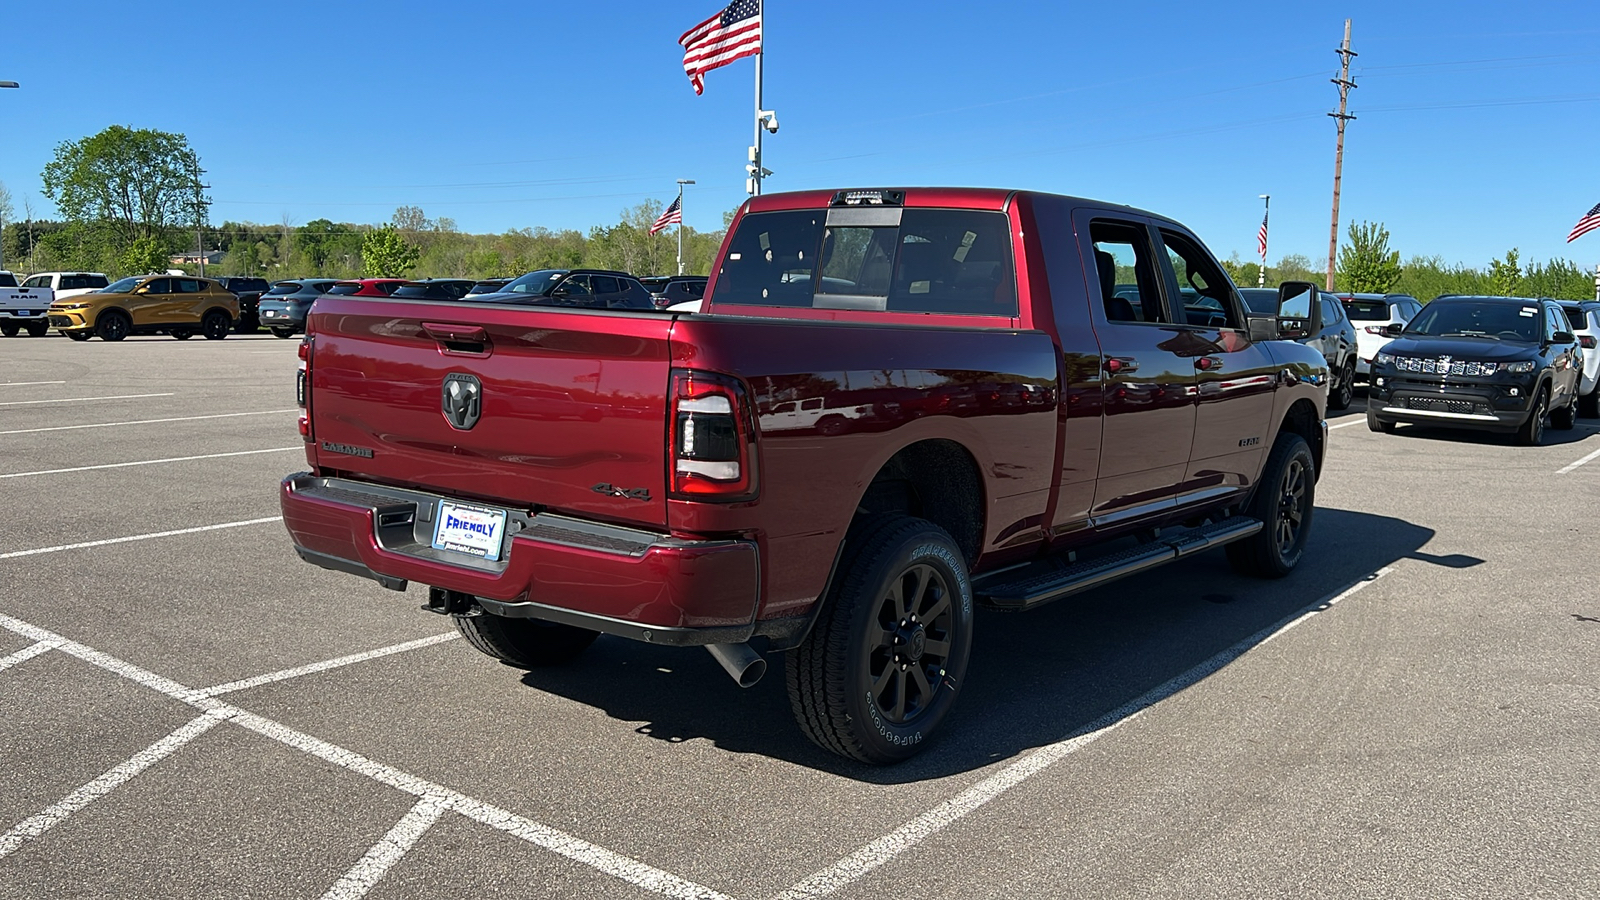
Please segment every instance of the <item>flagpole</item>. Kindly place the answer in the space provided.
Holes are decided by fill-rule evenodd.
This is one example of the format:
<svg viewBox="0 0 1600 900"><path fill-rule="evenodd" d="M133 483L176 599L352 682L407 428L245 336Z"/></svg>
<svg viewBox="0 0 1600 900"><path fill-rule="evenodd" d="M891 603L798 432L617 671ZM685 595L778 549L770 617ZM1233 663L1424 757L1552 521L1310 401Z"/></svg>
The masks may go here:
<svg viewBox="0 0 1600 900"><path fill-rule="evenodd" d="M1261 263L1258 272L1258 287L1265 288L1265 280L1267 256L1267 241L1264 237L1262 242ZM1263 229L1267 229L1270 213L1270 195L1260 195L1264 202L1264 214ZM1270 236L1269 229L1266 236Z"/></svg>
<svg viewBox="0 0 1600 900"><path fill-rule="evenodd" d="M678 200L679 218L677 233L678 244L677 263L677 275L684 275L683 248L683 229L684 225L682 220L683 210L682 204L685 185L694 184L694 180L677 179L679 190Z"/></svg>
<svg viewBox="0 0 1600 900"><path fill-rule="evenodd" d="M755 78L754 109L755 113L753 155L752 163L753 167L750 186L752 195L757 196L761 194L763 160L762 156L763 108L762 102L763 86L763 65L765 41L765 29L764 10L758 0L758 15L762 15L761 49L755 54Z"/></svg>

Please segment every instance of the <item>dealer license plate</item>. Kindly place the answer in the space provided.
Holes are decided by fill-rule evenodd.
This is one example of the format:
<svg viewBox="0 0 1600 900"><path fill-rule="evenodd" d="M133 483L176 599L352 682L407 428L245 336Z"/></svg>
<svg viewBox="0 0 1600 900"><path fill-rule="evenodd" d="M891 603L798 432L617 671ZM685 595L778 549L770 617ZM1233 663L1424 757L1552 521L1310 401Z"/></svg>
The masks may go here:
<svg viewBox="0 0 1600 900"><path fill-rule="evenodd" d="M435 532L432 544L433 548L462 553L490 560L499 560L503 543L506 520L506 511L442 501L438 506Z"/></svg>
<svg viewBox="0 0 1600 900"><path fill-rule="evenodd" d="M276 311L268 310L262 312L262 316L269 318L277 316L278 314Z"/></svg>
<svg viewBox="0 0 1600 900"><path fill-rule="evenodd" d="M22 309L24 310L17 310L15 315L19 317L32 317L34 314L32 310Z"/></svg>

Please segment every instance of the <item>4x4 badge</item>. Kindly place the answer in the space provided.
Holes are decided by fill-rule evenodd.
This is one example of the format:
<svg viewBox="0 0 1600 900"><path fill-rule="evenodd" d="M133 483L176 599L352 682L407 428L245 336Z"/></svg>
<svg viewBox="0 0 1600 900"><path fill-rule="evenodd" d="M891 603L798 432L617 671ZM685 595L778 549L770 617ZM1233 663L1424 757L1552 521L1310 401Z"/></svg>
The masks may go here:
<svg viewBox="0 0 1600 900"><path fill-rule="evenodd" d="M442 387L442 412L451 426L460 430L470 430L480 418L482 388L478 378L470 374L452 373L445 377Z"/></svg>

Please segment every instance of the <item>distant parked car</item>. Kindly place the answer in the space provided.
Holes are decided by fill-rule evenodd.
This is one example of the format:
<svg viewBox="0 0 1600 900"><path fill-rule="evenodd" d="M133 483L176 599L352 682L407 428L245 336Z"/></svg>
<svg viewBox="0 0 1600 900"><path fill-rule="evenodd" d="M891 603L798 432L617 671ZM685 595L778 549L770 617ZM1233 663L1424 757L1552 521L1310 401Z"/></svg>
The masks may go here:
<svg viewBox="0 0 1600 900"><path fill-rule="evenodd" d="M401 286L408 283L408 279L398 278L365 278L340 281L329 287L325 293L331 295L378 297L386 297L391 295Z"/></svg>
<svg viewBox="0 0 1600 900"><path fill-rule="evenodd" d="M215 281L199 277L158 275L124 278L102 289L53 302L49 309L49 324L73 340L84 341L95 335L108 342L120 341L132 334L166 334L183 341L197 333L209 340L223 340L231 330L238 315L238 300Z"/></svg>
<svg viewBox="0 0 1600 900"><path fill-rule="evenodd" d="M655 305L650 294L637 279L625 273L606 270L556 270L533 271L510 282L500 293L477 297L477 301L537 305L587 307L620 309L654 309Z"/></svg>
<svg viewBox="0 0 1600 900"><path fill-rule="evenodd" d="M464 296L471 297L499 292L513 279L509 278L492 278L480 280L472 286Z"/></svg>
<svg viewBox="0 0 1600 900"><path fill-rule="evenodd" d="M41 337L47 334L50 326L46 317L48 308L53 301L53 291L47 287L20 287L14 273L7 270L0 270L0 333L7 337L14 337L25 328L31 337Z"/></svg>
<svg viewBox="0 0 1600 900"><path fill-rule="evenodd" d="M674 276L652 276L639 279L640 283L651 293L656 308L666 308L674 304L688 302L702 299L708 282L708 276L676 275Z"/></svg>
<svg viewBox="0 0 1600 900"><path fill-rule="evenodd" d="M303 331L307 313L315 299L323 294L336 283L336 279L297 279L275 282L259 301L258 308L261 323L267 326L275 336L286 339L299 332Z"/></svg>
<svg viewBox="0 0 1600 900"><path fill-rule="evenodd" d="M1579 414L1585 417L1600 417L1600 301L1557 301L1567 315L1573 333L1578 341L1583 362L1579 390Z"/></svg>
<svg viewBox="0 0 1600 900"><path fill-rule="evenodd" d="M224 289L235 295L239 299L240 313L234 329L240 333L255 333L260 325L258 307L260 298L269 288L269 283L263 278L247 276L224 276L217 279Z"/></svg>
<svg viewBox="0 0 1600 900"><path fill-rule="evenodd" d="M1389 326L1396 339L1375 357L1366 418L1372 432L1390 432L1403 423L1515 433L1519 444L1540 445L1547 426L1565 430L1575 425L1582 365L1581 350L1564 310L1555 301L1507 297L1441 296L1428 303L1406 326Z"/></svg>
<svg viewBox="0 0 1600 900"><path fill-rule="evenodd" d="M405 282L390 295L396 299L421 299L443 301L460 300L475 283L472 279L436 278Z"/></svg>
<svg viewBox="0 0 1600 900"><path fill-rule="evenodd" d="M111 283L105 274L96 272L44 272L31 275L20 286L27 288L48 288L54 292L54 298L59 300L105 288Z"/></svg>
<svg viewBox="0 0 1600 900"><path fill-rule="evenodd" d="M1320 291L1321 329L1319 333L1302 338L1298 342L1319 349L1328 363L1331 381L1327 408L1335 411L1347 409L1352 401L1358 363L1358 332L1345 313L1343 306L1335 295ZM1245 288L1239 291L1251 313L1266 313L1276 309L1278 293L1277 289Z"/></svg>
<svg viewBox="0 0 1600 900"><path fill-rule="evenodd" d="M1357 381L1366 381L1370 375L1372 358L1393 339L1388 334L1390 325L1408 323L1422 308L1421 302L1407 294L1343 293L1337 295L1348 317L1357 330L1358 351L1357 356Z"/></svg>

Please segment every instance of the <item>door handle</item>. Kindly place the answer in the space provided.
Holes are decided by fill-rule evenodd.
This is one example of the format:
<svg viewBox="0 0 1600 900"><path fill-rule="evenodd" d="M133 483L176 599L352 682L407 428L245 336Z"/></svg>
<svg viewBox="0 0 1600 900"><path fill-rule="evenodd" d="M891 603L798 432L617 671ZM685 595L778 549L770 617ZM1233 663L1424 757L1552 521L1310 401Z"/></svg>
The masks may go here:
<svg viewBox="0 0 1600 900"><path fill-rule="evenodd" d="M1214 357L1200 357L1195 360L1195 367L1202 371L1216 371L1222 369L1224 364L1222 359Z"/></svg>
<svg viewBox="0 0 1600 900"><path fill-rule="evenodd" d="M1136 371L1139 367L1137 360L1129 357L1107 357L1102 364L1102 368L1109 374L1115 375L1120 373Z"/></svg>

